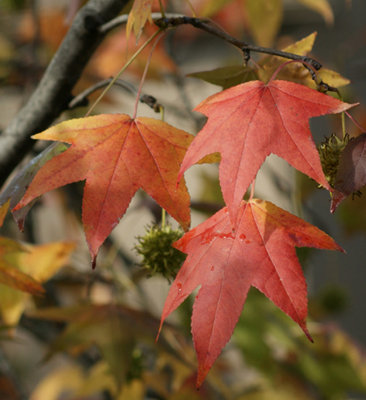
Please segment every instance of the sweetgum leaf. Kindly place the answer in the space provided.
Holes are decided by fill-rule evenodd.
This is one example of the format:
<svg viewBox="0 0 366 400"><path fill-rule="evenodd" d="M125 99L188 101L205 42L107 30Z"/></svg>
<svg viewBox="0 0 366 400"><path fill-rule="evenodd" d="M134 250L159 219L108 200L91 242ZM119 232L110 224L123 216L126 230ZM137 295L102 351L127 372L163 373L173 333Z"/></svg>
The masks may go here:
<svg viewBox="0 0 366 400"><path fill-rule="evenodd" d="M191 166L208 154L218 152L222 155L219 170L220 184L225 202L228 207L232 220L235 221L242 198L255 177L259 168L269 154L273 153L283 158L294 167L330 190L330 187L324 175L317 150L310 132L308 118L343 111L353 106L302 85L286 81L275 80L265 84L259 81L253 81L238 85L211 96L204 100L196 109L209 117L207 123L194 139L187 152L182 163L178 178Z"/></svg>
<svg viewBox="0 0 366 400"><path fill-rule="evenodd" d="M249 289L252 285L258 289L300 326L310 339L306 326L307 306L307 293L305 279L295 251L295 247L311 247L336 250L342 250L333 239L316 227L268 202L256 199L241 202L234 230L229 217L228 208L224 208L207 220L187 233L175 244L176 248L188 254L187 258L171 287L162 312L161 323L183 302L192 291L201 286L193 306L192 323L192 333L198 360L198 370L197 385L200 386L211 367L232 334L244 304Z"/></svg>
<svg viewBox="0 0 366 400"><path fill-rule="evenodd" d="M35 198L48 191L66 184L86 179L83 198L82 217L84 228L92 259L94 264L100 246L125 212L134 194L140 187L153 197L162 207L186 229L190 223L190 199L184 182L177 187L176 183L179 167L188 146L193 140L193 136L166 123L150 118L133 118L124 114L101 114L101 115L65 121L33 137L37 139L60 141L72 144L67 150L48 161L38 172L15 210L25 206Z"/></svg>

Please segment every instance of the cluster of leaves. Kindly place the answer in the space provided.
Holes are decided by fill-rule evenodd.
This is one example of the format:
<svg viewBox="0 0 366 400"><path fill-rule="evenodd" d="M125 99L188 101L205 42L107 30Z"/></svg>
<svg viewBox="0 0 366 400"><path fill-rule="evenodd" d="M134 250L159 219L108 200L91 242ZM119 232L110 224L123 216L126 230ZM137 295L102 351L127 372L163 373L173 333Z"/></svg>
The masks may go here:
<svg viewBox="0 0 366 400"><path fill-rule="evenodd" d="M150 274L158 272L167 278L175 277L165 303L160 323L149 314L118 304L99 305L91 304L76 307L39 309L28 314L35 318L66 324L66 328L51 347L48 356L64 350L80 357L86 348L96 344L100 357L86 377L78 366L58 371L36 388L33 398L44 398L50 381L55 384L71 377L67 388L76 396L86 396L96 391L108 391L117 399L143 398L146 383L157 393L167 396L164 382L153 384L154 376L148 376L143 365L144 356L152 353L154 334L161 331L164 320L199 287L192 313L192 334L198 361L197 387L201 386L239 321L237 344L255 366L276 360L279 366L276 371L267 371L275 379L282 379L293 359L302 359L296 372L318 387L323 396L331 396L351 389L364 391L363 374L356 374L361 360L344 360L343 354L329 344L339 340L350 348L352 343L332 332L326 345L315 348L310 356L304 349L307 345L293 333L288 322L281 322L281 330L288 330L288 340L268 322L255 326L249 314L267 310L254 295L246 306L249 322L240 316L250 288L255 287L298 324L311 342L313 336L326 341L326 333L308 330L306 323L308 307L306 282L294 247L307 247L344 251L331 237L313 225L265 200L253 198L255 178L267 156L275 154L331 192L333 212L341 201L365 185L364 134L354 139L332 137L320 146L320 155L312 137L308 120L315 116L344 113L354 106L322 92L332 87L333 91L349 82L334 71L322 69L312 77L306 63L282 65L284 59L274 54L260 60L254 66L249 63L196 73L191 75L223 87L222 91L205 99L195 109L209 118L203 128L194 136L161 120L124 114L103 114L66 120L32 137L37 139L61 142L33 161L9 185L0 198L0 215L2 223L9 207L21 226L33 201L45 193L71 183L85 180L82 204L82 222L93 265L104 242L126 212L133 196L141 187L187 231L183 236L168 225L162 228L151 227L145 236L138 238L137 250ZM52 244L39 248L3 239L0 243L0 280L5 286L1 310L5 323L16 325L26 305L25 295L18 296L19 290L38 295L42 290L41 284L66 263L74 245L67 243ZM195 163L219 161L219 182L226 206L190 231L190 199L183 175ZM245 11L249 29L258 44L270 45L280 25L282 1L247 1L218 2L208 1L200 3L202 16L213 15L227 3L238 5ZM163 334L159 357L161 371L168 363L182 377L175 382L182 394L204 399L205 394L192 391L192 368L185 365L190 351L186 344L181 344L179 353ZM127 24L127 42L132 33L139 38L147 21L152 21L153 0L134 0ZM282 50L303 57L311 51L316 33ZM253 348L262 356L256 358L249 345L256 340L264 341L267 334L282 350L282 358L276 355L270 342ZM301 1L320 11L329 23L332 15L327 1ZM329 371L324 376L311 371L319 357L325 358ZM257 392L252 398L274 395L272 387ZM346 370L348 378L341 381L340 369ZM251 185L252 190L248 200L242 200ZM332 390L330 382L338 380L338 387ZM170 335L176 335L172 326L167 326ZM262 27L258 20L264 21L269 31ZM213 367L213 374L212 383L217 373ZM304 387L304 399L309 397ZM294 393L294 384L288 393Z"/></svg>

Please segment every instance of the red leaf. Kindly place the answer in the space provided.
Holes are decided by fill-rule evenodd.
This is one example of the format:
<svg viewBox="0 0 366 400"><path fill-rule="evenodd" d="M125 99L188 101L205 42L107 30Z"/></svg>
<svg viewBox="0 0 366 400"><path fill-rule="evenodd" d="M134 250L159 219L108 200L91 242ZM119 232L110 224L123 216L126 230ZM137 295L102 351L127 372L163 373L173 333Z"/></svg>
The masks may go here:
<svg viewBox="0 0 366 400"><path fill-rule="evenodd" d="M72 144L69 149L47 162L38 172L24 196L14 210L21 208L40 195L55 188L74 182L86 179L84 191L82 217L88 245L94 262L99 248L126 210L135 192L141 187L149 194L186 229L190 223L189 196L184 181L177 189L176 182L179 167L187 148L193 139L191 135L164 122L150 118L138 118L134 119L124 114L102 114L102 115L65 121L33 137L39 139L56 140Z"/></svg>
<svg viewBox="0 0 366 400"><path fill-rule="evenodd" d="M234 230L232 229L227 206L203 223L187 233L175 244L176 248L188 254L187 258L171 287L167 297L161 319L161 325L169 314L176 309L197 286L201 285L193 307L192 322L192 333L198 360L198 370L197 385L200 386L209 370L232 334L244 304L249 289L252 285L261 291L296 322L311 340L306 327L307 305L306 282L295 252L295 247L313 247L327 249L342 250L332 238L314 226L268 202L255 199L248 202L241 202Z"/></svg>
<svg viewBox="0 0 366 400"><path fill-rule="evenodd" d="M343 111L353 106L296 83L285 81L272 81L267 84L259 81L251 81L231 88L209 97L195 109L208 116L208 120L189 148L185 156L179 174L179 178L191 166L208 154L217 152L221 153L220 174L220 183L224 199L229 209L231 219L235 221L241 200L265 159L269 154L273 153L287 160L292 166L306 174L330 190L329 185L323 173L318 153L309 129L308 119L315 116Z"/></svg>

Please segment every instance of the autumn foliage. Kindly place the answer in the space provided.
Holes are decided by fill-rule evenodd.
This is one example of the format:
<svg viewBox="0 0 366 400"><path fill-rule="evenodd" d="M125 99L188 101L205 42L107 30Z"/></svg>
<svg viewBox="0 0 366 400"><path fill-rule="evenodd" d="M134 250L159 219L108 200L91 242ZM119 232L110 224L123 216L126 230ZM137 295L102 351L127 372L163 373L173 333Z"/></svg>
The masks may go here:
<svg viewBox="0 0 366 400"><path fill-rule="evenodd" d="M321 67L308 55L317 36L313 34L285 48L283 54L272 50L255 62L251 62L252 54L263 50L243 47L244 62L240 65L193 73L194 77L219 85L224 88L204 100L193 109L207 118L201 129L194 135L163 121L163 107L155 101L152 106L161 116L156 118L136 116L137 104L141 99L141 87L137 90L135 112L132 116L122 113L106 113L67 119L35 135L33 139L65 143L54 155L38 159L0 196L0 219L2 224L9 207L21 224L34 201L47 192L75 182L84 181L81 218L93 268L98 272L100 252L109 235L126 213L132 199L140 188L147 193L161 208L171 216L186 233L171 245L186 257L172 283L161 315L160 327L156 320L122 305L111 306L91 305L67 308L59 315L54 309L33 311L33 317L70 323L68 329L54 345L50 353L82 345L81 337L90 335L87 343L97 343L115 378L119 373L115 348L109 349L111 339L125 350L136 340L134 330L121 339L112 328L120 323L123 329L132 325L139 336L143 330L138 326L147 317L150 328L143 333L143 340L154 340L157 333L163 337L165 320L197 289L191 320L191 330L198 363L195 385L200 387L233 333L245 305L250 288L255 287L297 324L311 342L314 335L307 325L308 307L307 283L295 249L304 247L344 251L336 241L317 227L266 200L255 197L255 179L268 155L277 155L329 193L332 213L344 199L358 191L365 185L365 133L352 139L344 132L317 147L308 123L311 118L331 114L340 121L356 103L343 102L337 88L349 82L335 72ZM41 285L66 263L74 247L71 242L61 242L37 247L0 237L0 281L11 294L8 310L0 305L4 321L10 325L18 323L29 295L41 295L44 291ZM167 15L159 19L151 12L162 11L167 2L135 0L129 13L125 33L120 29L114 38L125 35L124 43L141 40L135 49L146 46L144 28L148 22L154 56L154 39L167 29L188 25L216 35L239 48L218 25L208 23L204 16L215 17L224 26L230 21L222 1L217 9L213 1L198 1L196 16L183 18ZM219 162L218 179L225 206L191 229L190 199L184 175L194 164ZM262 14L255 1L238 1L230 2L230 9L237 7L246 22L242 25L260 45L271 46L281 22L281 2L269 1L273 10L263 6ZM327 1L316 3L306 1L330 23L333 17ZM154 254L154 241L144 239L137 248L141 254ZM98 329L107 322L110 336L107 340ZM261 15L269 26L261 36ZM113 46L104 48L107 57L114 57ZM230 33L240 35L240 28L236 26ZM182 11L190 14L190 5L186 4ZM147 55L144 60L148 69L151 60ZM143 252L147 242L153 248ZM137 57L130 52L131 62ZM337 144L337 158L333 160ZM7 301L0 295L0 303ZM113 386L113 394L119 391Z"/></svg>

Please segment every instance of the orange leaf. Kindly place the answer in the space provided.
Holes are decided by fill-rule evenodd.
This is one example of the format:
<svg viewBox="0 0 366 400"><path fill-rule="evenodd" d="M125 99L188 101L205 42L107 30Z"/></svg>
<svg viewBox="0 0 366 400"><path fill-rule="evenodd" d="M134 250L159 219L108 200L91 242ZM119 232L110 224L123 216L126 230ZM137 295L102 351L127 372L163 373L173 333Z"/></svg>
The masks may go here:
<svg viewBox="0 0 366 400"><path fill-rule="evenodd" d="M285 159L294 167L329 189L329 185L323 173L318 153L310 132L308 119L315 116L344 111L353 106L304 86L291 82L276 80L265 84L259 81L251 81L228 89L207 98L196 109L209 117L207 123L194 139L185 156L179 174L179 178L191 166L208 154L218 152L222 154L219 172L221 189L231 216L234 221L244 194L255 177L259 168L269 154L273 153Z"/></svg>
<svg viewBox="0 0 366 400"><path fill-rule="evenodd" d="M212 365L231 336L243 307L249 288L253 286L260 290L301 327L307 336L311 339L306 327L307 305L306 282L295 252L295 247L311 247L343 251L332 238L314 226L268 202L256 199L241 203L234 231L226 207L198 226L184 235L180 240L175 243L176 248L188 254L187 258L171 287L167 297L161 319L161 324L188 296L191 292L201 285L194 304L192 318L192 333L198 360L198 372L197 385L200 386Z"/></svg>
<svg viewBox="0 0 366 400"><path fill-rule="evenodd" d="M88 68L91 73L96 75L101 78L107 78L116 74L127 61L126 54L133 54L137 49L136 42L133 37L127 38L124 32L118 32L107 37L98 50L96 54L92 59ZM149 66L148 77L158 79L162 77L165 73L175 73L177 69L175 64L166 51L162 40L155 46ZM146 64L152 49L148 47L137 57L127 70L128 72L138 76L140 78L143 73ZM141 40L146 40L156 31L156 27L151 27L151 29L146 29L141 36Z"/></svg>
<svg viewBox="0 0 366 400"><path fill-rule="evenodd" d="M10 199L7 200L7 201L0 206L0 227L2 226L6 215L10 205Z"/></svg>
<svg viewBox="0 0 366 400"><path fill-rule="evenodd" d="M141 187L149 194L187 230L190 223L189 197L184 181L177 189L176 184L178 170L187 148L192 141L193 136L166 123L150 118L132 118L124 114L102 114L102 115L65 121L33 137L38 139L63 141L72 145L69 149L47 162L38 172L23 198L15 209L23 207L35 198L46 192L69 183L86 179L83 201L82 217L87 240L94 264L99 248L126 210L135 192Z"/></svg>

